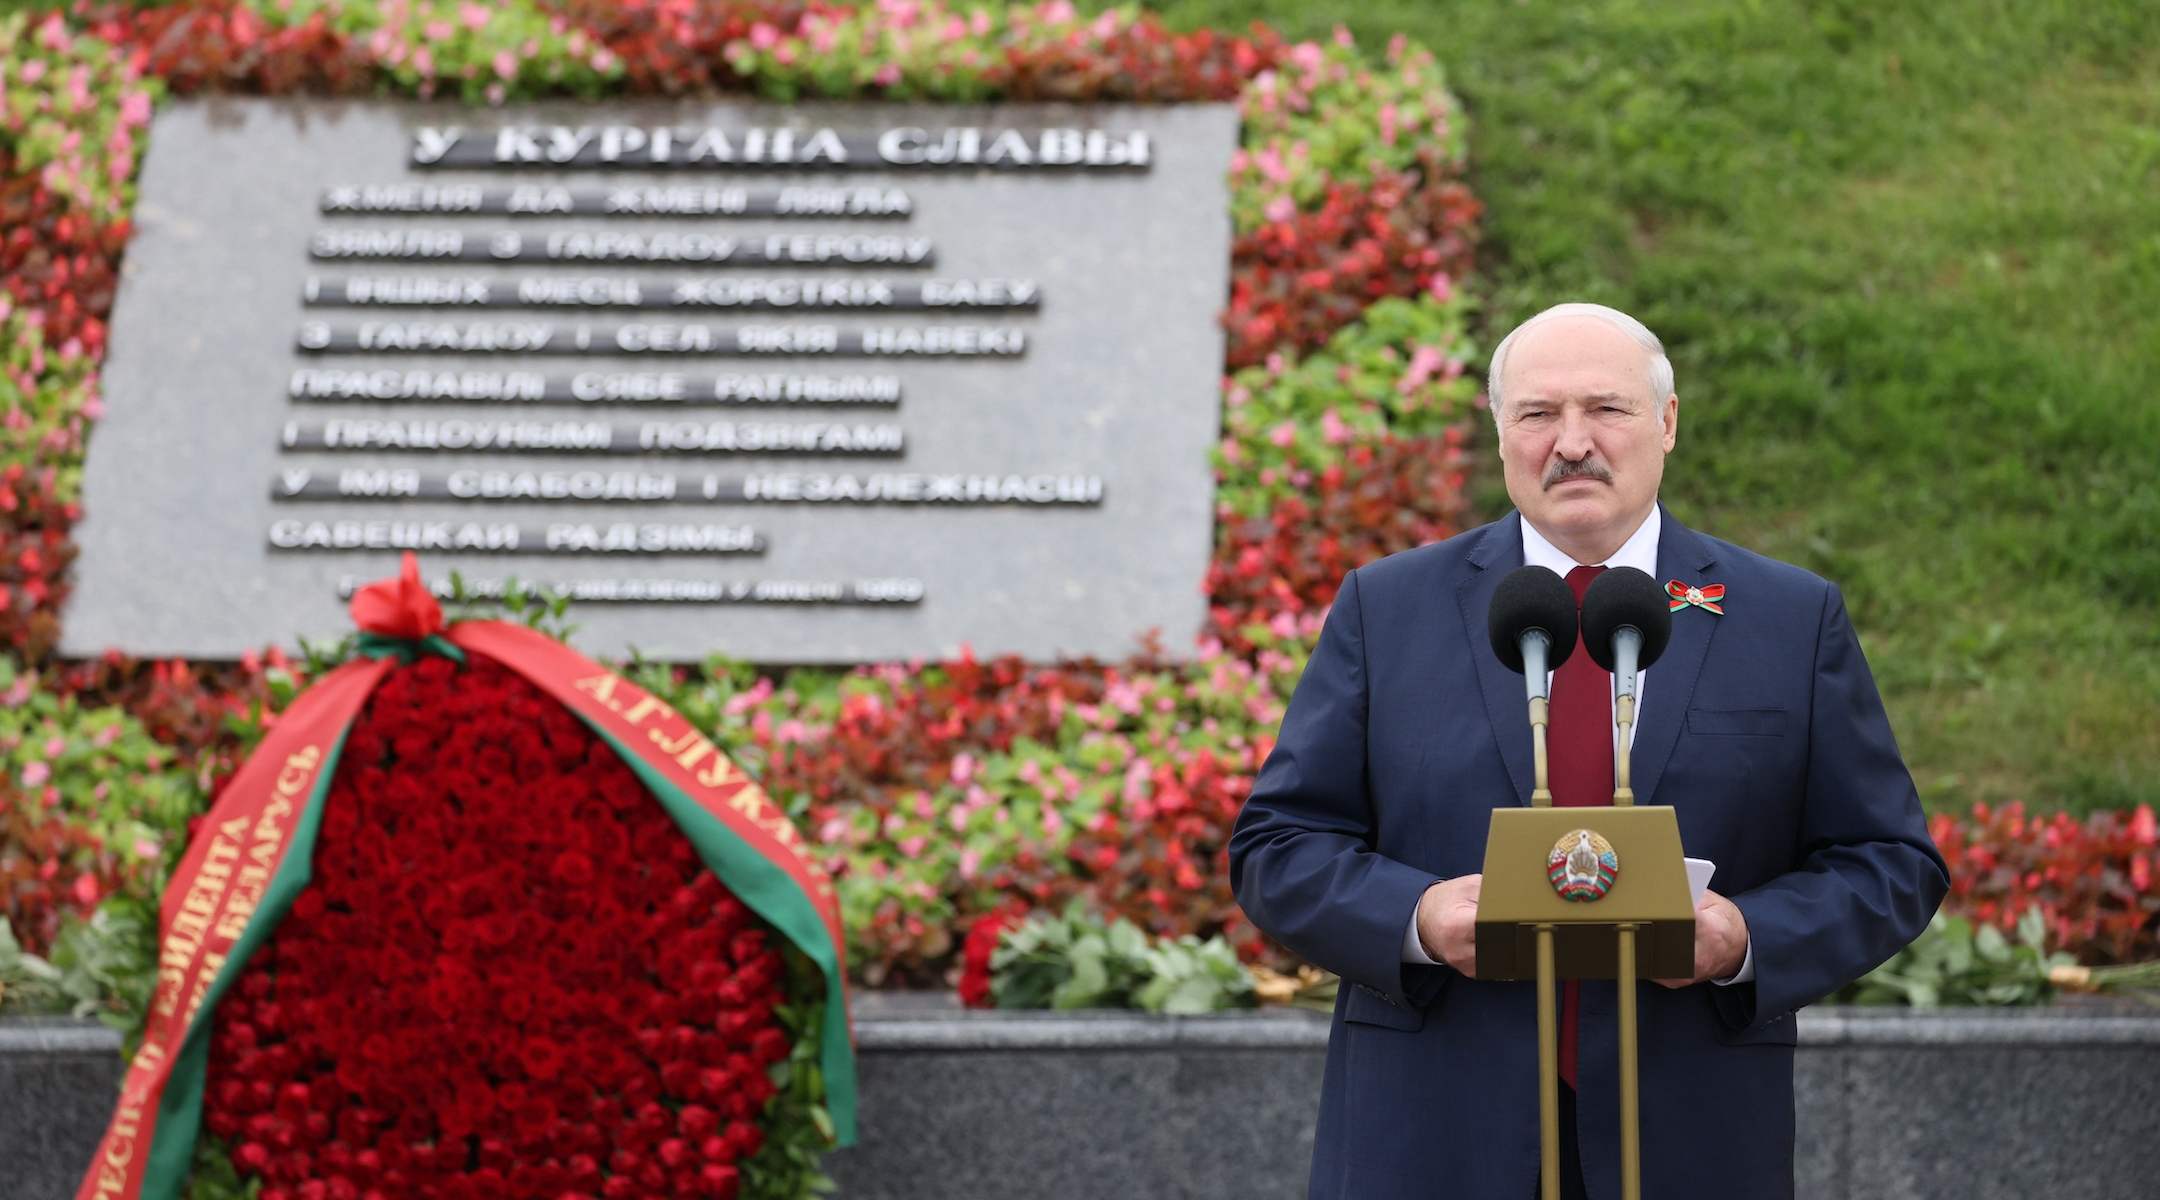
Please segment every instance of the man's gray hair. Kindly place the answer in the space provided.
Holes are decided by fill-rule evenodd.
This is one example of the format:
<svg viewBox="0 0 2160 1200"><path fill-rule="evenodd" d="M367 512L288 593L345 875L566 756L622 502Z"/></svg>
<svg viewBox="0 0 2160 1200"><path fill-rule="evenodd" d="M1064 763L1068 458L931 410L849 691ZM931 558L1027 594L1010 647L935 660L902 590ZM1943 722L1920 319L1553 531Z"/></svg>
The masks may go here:
<svg viewBox="0 0 2160 1200"><path fill-rule="evenodd" d="M1600 304L1576 302L1559 304L1542 311L1522 322L1501 341L1491 357L1487 381L1489 404L1497 429L1503 404L1503 376L1508 355L1517 338L1532 327L1552 319L1581 316L1599 319L1617 328L1650 355L1648 381L1654 404L1673 394L1675 383L1674 369L1659 338L1637 319L1619 310Z"/></svg>

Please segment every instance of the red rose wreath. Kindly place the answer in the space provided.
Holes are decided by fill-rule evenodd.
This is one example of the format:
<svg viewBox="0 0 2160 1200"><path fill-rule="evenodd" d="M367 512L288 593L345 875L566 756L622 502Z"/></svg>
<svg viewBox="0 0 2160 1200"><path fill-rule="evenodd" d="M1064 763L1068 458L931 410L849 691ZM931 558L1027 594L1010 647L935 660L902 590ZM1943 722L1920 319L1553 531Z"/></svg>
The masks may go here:
<svg viewBox="0 0 2160 1200"><path fill-rule="evenodd" d="M355 598L364 655L297 701L213 809L167 895L159 1001L82 1197L176 1197L192 1165L200 1194L260 1179L259 1200L603 1200L801 1195L815 1177L815 1149L852 1136L852 1079L831 888L797 853L791 825L714 746L662 703L538 633L480 621L445 629L410 560L403 578Z"/></svg>

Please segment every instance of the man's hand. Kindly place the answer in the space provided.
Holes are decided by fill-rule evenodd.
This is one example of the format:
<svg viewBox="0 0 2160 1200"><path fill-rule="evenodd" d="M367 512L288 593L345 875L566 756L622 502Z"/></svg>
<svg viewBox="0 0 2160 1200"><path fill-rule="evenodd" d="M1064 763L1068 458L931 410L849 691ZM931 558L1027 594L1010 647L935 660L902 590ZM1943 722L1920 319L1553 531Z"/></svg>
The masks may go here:
<svg viewBox="0 0 2160 1200"><path fill-rule="evenodd" d="M1693 979L1660 979L1655 981L1669 988L1679 988L1702 982L1728 978L1738 972L1744 961L1749 943L1749 936L1744 915L1731 901L1706 888L1695 912L1695 973Z"/></svg>
<svg viewBox="0 0 2160 1200"><path fill-rule="evenodd" d="M1416 921L1419 938L1427 954L1469 977L1475 977L1475 928L1482 878L1482 874L1473 874L1431 885L1422 895L1417 908Z"/></svg>

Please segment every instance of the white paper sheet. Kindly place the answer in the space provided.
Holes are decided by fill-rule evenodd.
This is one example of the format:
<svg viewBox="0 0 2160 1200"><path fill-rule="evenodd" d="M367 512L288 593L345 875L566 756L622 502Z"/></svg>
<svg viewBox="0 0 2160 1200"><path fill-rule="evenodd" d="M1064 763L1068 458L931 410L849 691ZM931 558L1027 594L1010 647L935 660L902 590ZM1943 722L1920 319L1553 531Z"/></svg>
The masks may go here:
<svg viewBox="0 0 2160 1200"><path fill-rule="evenodd" d="M1683 858L1691 892L1691 903L1699 908L1704 893L1715 871L1715 865L1713 861L1693 858Z"/></svg>

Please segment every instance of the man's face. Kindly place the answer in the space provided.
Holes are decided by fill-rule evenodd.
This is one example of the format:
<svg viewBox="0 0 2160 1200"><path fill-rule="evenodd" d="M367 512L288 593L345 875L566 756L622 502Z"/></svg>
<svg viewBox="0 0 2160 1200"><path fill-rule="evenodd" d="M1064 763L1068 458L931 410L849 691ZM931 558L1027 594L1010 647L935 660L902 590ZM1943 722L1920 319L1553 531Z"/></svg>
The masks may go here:
<svg viewBox="0 0 2160 1200"><path fill-rule="evenodd" d="M1597 543L1611 540L1610 554L1647 513L1658 493L1664 460L1677 441L1677 396L1653 397L1649 382L1649 355L1619 329L1598 318L1585 316L1550 319L1525 332L1509 350L1499 419L1500 448L1507 491L1518 509L1548 536Z"/></svg>

